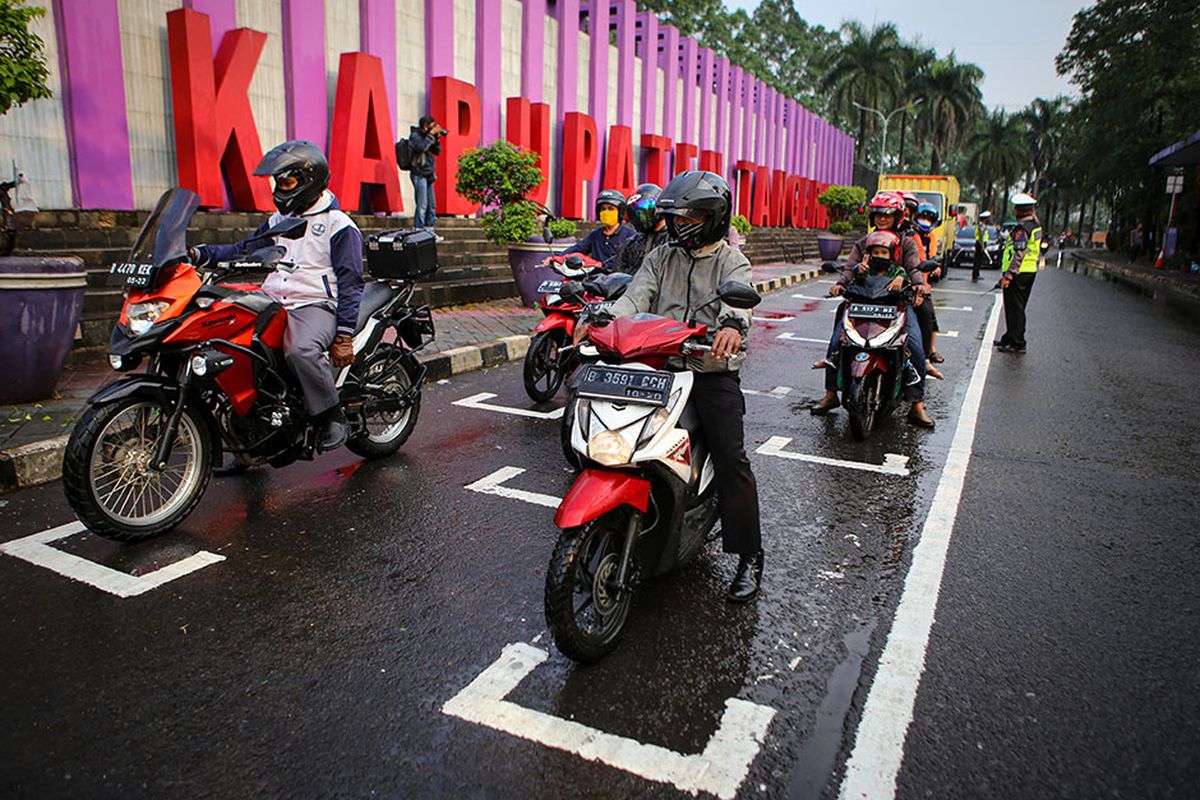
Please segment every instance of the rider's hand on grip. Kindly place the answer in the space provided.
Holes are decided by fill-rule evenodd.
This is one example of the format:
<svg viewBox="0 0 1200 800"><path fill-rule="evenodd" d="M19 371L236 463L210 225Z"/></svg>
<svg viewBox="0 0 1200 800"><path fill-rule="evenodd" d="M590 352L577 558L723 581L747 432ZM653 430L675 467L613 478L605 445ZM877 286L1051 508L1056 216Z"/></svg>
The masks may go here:
<svg viewBox="0 0 1200 800"><path fill-rule="evenodd" d="M711 354L716 358L726 358L737 354L741 348L742 336L738 331L728 327L723 327L716 334L713 339Z"/></svg>
<svg viewBox="0 0 1200 800"><path fill-rule="evenodd" d="M838 296L842 294L844 290L844 286L840 284L834 284L829 291L829 296Z"/></svg>
<svg viewBox="0 0 1200 800"><path fill-rule="evenodd" d="M336 367L343 367L348 366L353 363L354 359L353 338L346 334L338 334L335 338L330 350L330 359L332 364Z"/></svg>

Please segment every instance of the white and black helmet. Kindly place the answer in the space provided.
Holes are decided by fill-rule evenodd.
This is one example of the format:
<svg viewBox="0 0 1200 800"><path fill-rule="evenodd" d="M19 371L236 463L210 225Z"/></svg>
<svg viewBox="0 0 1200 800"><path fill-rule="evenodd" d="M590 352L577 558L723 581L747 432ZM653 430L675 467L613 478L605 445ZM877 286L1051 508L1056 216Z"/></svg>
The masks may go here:
<svg viewBox="0 0 1200 800"><path fill-rule="evenodd" d="M731 193L727 182L717 174L705 171L687 171L678 175L666 186L658 200L657 212L665 218L672 241L688 250L693 250L717 242L728 234L731 217ZM699 219L694 223L679 223L680 217Z"/></svg>
<svg viewBox="0 0 1200 800"><path fill-rule="evenodd" d="M294 177L297 181L296 186L288 190L279 189L278 182L273 190L273 201L282 214L300 214L312 206L328 186L330 179L329 165L324 154L316 144L302 140L291 140L278 145L265 154L253 173L257 176L271 176L277 180L283 177Z"/></svg>

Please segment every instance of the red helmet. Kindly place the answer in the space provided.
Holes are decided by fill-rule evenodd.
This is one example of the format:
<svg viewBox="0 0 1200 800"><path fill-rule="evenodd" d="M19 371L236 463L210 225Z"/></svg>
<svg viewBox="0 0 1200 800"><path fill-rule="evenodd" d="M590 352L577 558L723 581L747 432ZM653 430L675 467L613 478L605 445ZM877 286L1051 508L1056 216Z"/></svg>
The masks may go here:
<svg viewBox="0 0 1200 800"><path fill-rule="evenodd" d="M898 224L904 213L904 201L898 192L878 192L871 200L868 206L868 215L883 214L892 216L894 224Z"/></svg>
<svg viewBox="0 0 1200 800"><path fill-rule="evenodd" d="M906 206L911 206L915 209L919 204L919 199L912 191L902 191L898 193L901 195Z"/></svg>
<svg viewBox="0 0 1200 800"><path fill-rule="evenodd" d="M864 244L863 249L868 250L872 247L881 246L886 247L892 252L900 243L900 237L894 232L890 230L876 230L867 235Z"/></svg>

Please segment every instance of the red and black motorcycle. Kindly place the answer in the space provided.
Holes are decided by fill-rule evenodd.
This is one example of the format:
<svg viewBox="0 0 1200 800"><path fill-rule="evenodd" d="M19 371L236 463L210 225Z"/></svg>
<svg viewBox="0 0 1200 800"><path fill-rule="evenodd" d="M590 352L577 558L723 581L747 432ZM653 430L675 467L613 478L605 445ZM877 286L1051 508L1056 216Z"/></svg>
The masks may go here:
<svg viewBox="0 0 1200 800"><path fill-rule="evenodd" d="M111 272L127 285L127 296L110 343L110 364L125 373L146 362L146 371L122 376L93 395L69 440L63 466L64 491L73 510L91 531L117 541L137 541L173 528L195 508L226 452L241 466L266 463L278 467L315 456L317 427L305 412L300 387L284 361L283 344L288 315L280 304L242 276L291 266L282 261L284 247L267 246L239 261L220 263L202 273L189 262L185 231L200 202L192 191L174 188L163 195L143 227L126 263L113 265ZM377 278L364 288L354 339L354 364L337 370L336 381L351 431L347 446L355 454L374 459L396 452L416 425L425 370L414 355L432 340L434 330L428 307L411 306L416 277L436 270L436 252L429 241L418 269L394 270L395 259L379 258L378 253L397 249L385 234L370 241L366 269ZM259 237L265 241L300 238L308 223L301 218L286 217Z"/></svg>
<svg viewBox="0 0 1200 800"><path fill-rule="evenodd" d="M523 364L523 383L528 396L536 402L547 402L557 393L564 380L580 363L579 354L572 342L576 325L586 303L615 299L622 294L633 277L622 273L604 274L600 262L581 254L550 256L543 264L562 276L564 280L546 280L539 287L539 305L545 317L536 328Z"/></svg>

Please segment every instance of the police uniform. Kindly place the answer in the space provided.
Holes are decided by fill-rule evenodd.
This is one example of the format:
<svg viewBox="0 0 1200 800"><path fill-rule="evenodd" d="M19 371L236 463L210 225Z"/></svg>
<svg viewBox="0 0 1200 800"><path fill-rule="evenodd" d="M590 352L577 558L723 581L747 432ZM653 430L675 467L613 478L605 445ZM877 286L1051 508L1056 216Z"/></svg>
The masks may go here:
<svg viewBox="0 0 1200 800"><path fill-rule="evenodd" d="M1020 221L1009 237L1003 252L1002 263L1002 278L1012 279L1003 290L1006 330L1000 341L1001 345L1023 350L1026 345L1026 309L1033 284L1037 274L1041 252L1042 228L1038 217L1034 215Z"/></svg>

